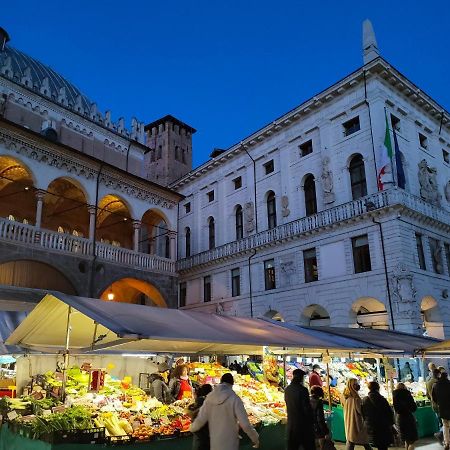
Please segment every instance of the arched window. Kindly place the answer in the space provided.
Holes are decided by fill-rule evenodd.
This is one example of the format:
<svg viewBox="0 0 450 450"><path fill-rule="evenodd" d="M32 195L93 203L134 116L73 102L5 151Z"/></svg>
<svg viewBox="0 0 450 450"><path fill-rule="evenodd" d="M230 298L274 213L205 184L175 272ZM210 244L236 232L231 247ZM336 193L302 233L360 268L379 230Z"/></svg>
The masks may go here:
<svg viewBox="0 0 450 450"><path fill-rule="evenodd" d="M213 249L215 246L215 221L213 217L210 217L208 220L208 225L209 235L208 237L209 249Z"/></svg>
<svg viewBox="0 0 450 450"><path fill-rule="evenodd" d="M236 206L235 219L236 240L243 238L243 210L241 205Z"/></svg>
<svg viewBox="0 0 450 450"><path fill-rule="evenodd" d="M313 175L309 174L306 178L304 182L304 186L305 208L306 216L309 216L313 214L317 213L317 205L316 194L315 181Z"/></svg>
<svg viewBox="0 0 450 450"><path fill-rule="evenodd" d="M170 257L170 236L167 234L166 234L164 242L165 246L164 247L164 257L169 259Z"/></svg>
<svg viewBox="0 0 450 450"><path fill-rule="evenodd" d="M186 227L185 232L185 257L190 257L191 255L191 232L189 227Z"/></svg>
<svg viewBox="0 0 450 450"><path fill-rule="evenodd" d="M274 191L270 191L267 196L267 211L268 225L268 229L271 229L276 227L277 225L276 208L276 199Z"/></svg>
<svg viewBox="0 0 450 450"><path fill-rule="evenodd" d="M364 163L362 155L355 155L350 162L349 169L351 184L352 196L353 201L367 195L367 189L365 171Z"/></svg>

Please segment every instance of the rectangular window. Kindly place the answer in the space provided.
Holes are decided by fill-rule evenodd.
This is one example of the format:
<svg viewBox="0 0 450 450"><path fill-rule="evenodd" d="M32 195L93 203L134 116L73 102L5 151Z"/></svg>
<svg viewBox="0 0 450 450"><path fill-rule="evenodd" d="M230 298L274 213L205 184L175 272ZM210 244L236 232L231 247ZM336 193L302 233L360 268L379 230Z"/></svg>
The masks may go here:
<svg viewBox="0 0 450 450"><path fill-rule="evenodd" d="M187 290L186 282L181 282L179 285L179 307L183 307L186 306L186 302Z"/></svg>
<svg viewBox="0 0 450 450"><path fill-rule="evenodd" d="M182 149L182 163L185 164L186 164L186 153L185 149Z"/></svg>
<svg viewBox="0 0 450 450"><path fill-rule="evenodd" d="M187 214L191 212L191 203L189 202L184 205L185 213Z"/></svg>
<svg viewBox="0 0 450 450"><path fill-rule="evenodd" d="M316 250L317 249L314 248L303 251L304 271L305 279L305 283L317 281L318 279L317 261Z"/></svg>
<svg viewBox="0 0 450 450"><path fill-rule="evenodd" d="M354 269L355 273L359 273L366 272L371 270L371 263L369 246L367 234L362 236L352 238L352 245L353 255Z"/></svg>
<svg viewBox="0 0 450 450"><path fill-rule="evenodd" d="M239 268L231 269L232 294L232 297L240 296L240 270Z"/></svg>
<svg viewBox="0 0 450 450"><path fill-rule="evenodd" d="M344 136L348 136L360 130L360 123L359 116L356 117L351 119L343 123L343 128Z"/></svg>
<svg viewBox="0 0 450 450"><path fill-rule="evenodd" d="M275 270L274 261L275 260L271 259L270 260L264 261L264 268L265 286L265 290L271 290L276 288L276 277Z"/></svg>
<svg viewBox="0 0 450 450"><path fill-rule="evenodd" d="M400 119L392 114L391 115L391 123L392 129L396 131L396 132L400 132L401 128L400 127Z"/></svg>
<svg viewBox="0 0 450 450"><path fill-rule="evenodd" d="M450 156L449 152L443 149L442 151L443 155L443 159L445 163L450 164Z"/></svg>
<svg viewBox="0 0 450 450"><path fill-rule="evenodd" d="M303 157L313 152L313 145L312 140L308 140L308 141L304 143L299 146L300 154L301 157Z"/></svg>
<svg viewBox="0 0 450 450"><path fill-rule="evenodd" d="M214 190L210 191L207 193L208 201L209 202L215 201L214 200Z"/></svg>
<svg viewBox="0 0 450 450"><path fill-rule="evenodd" d="M204 302L210 302L211 300L211 276L206 276L203 278Z"/></svg>
<svg viewBox="0 0 450 450"><path fill-rule="evenodd" d="M240 176L236 178L233 181L234 185L234 189L236 190L242 187L242 177Z"/></svg>
<svg viewBox="0 0 450 450"><path fill-rule="evenodd" d="M162 145L159 145L158 148L157 155L157 159L161 159L162 157Z"/></svg>
<svg viewBox="0 0 450 450"><path fill-rule="evenodd" d="M433 271L436 273L443 274L442 257L440 243L437 239L429 238L429 242L432 262L433 266Z"/></svg>
<svg viewBox="0 0 450 450"><path fill-rule="evenodd" d="M427 149L428 147L428 141L426 136L420 133L418 133L419 139L420 148L421 146L423 149Z"/></svg>
<svg viewBox="0 0 450 450"><path fill-rule="evenodd" d="M271 160L267 162L262 166L264 166L265 172L266 175L271 173L274 172L274 162L275 161Z"/></svg>
<svg viewBox="0 0 450 450"><path fill-rule="evenodd" d="M450 277L450 244L446 243L444 245L446 259L447 261L447 268L448 274Z"/></svg>
<svg viewBox="0 0 450 450"><path fill-rule="evenodd" d="M418 256L419 268L423 270L426 270L426 266L425 259L424 250L423 246L422 235L418 233L415 234L417 252Z"/></svg>

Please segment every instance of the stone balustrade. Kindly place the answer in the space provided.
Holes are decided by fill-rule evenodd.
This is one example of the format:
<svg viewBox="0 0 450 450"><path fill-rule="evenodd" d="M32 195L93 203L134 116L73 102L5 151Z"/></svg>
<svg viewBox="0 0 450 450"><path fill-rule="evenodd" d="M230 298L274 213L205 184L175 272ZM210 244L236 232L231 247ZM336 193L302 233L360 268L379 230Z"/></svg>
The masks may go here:
<svg viewBox="0 0 450 450"><path fill-rule="evenodd" d="M50 252L60 252L81 257L94 257L93 247L94 243L92 240L71 235L38 228L34 226L0 218L0 240L28 246L34 249L44 249ZM128 266L139 269L170 274L175 274L175 262L171 260L154 255L135 252L131 250L102 243L96 242L95 247L97 259Z"/></svg>
<svg viewBox="0 0 450 450"><path fill-rule="evenodd" d="M450 224L450 212L434 206L417 197L399 189L394 188L389 190L383 191L322 211L310 216L301 218L285 224L280 225L272 229L253 234L236 241L231 242L177 261L177 271L189 270L193 267L240 254L253 249L257 249L272 245L285 240L294 239L311 232L353 219L371 211L397 205L403 206L410 210L422 215L430 217L445 224Z"/></svg>

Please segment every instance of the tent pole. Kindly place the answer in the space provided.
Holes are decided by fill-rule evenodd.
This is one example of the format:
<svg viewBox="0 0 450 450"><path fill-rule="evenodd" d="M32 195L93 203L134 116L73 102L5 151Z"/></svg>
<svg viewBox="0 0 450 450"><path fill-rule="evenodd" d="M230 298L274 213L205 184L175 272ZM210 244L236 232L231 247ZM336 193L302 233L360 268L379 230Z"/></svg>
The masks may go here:
<svg viewBox="0 0 450 450"><path fill-rule="evenodd" d="M67 319L66 336L65 344L64 359L63 376L61 393L61 397L63 402L65 401L66 393L67 375L67 371L69 364L69 355L70 333L71 329L70 322L72 310L71 306L69 306L68 309Z"/></svg>
<svg viewBox="0 0 450 450"><path fill-rule="evenodd" d="M286 388L287 383L286 368L286 356L285 352L283 352L283 388ZM283 348L284 351L286 350L287 349Z"/></svg>
<svg viewBox="0 0 450 450"><path fill-rule="evenodd" d="M327 379L328 400L329 408L330 413L332 410L332 402L331 393L330 378L329 359L329 353L327 349L327 361L326 365Z"/></svg>

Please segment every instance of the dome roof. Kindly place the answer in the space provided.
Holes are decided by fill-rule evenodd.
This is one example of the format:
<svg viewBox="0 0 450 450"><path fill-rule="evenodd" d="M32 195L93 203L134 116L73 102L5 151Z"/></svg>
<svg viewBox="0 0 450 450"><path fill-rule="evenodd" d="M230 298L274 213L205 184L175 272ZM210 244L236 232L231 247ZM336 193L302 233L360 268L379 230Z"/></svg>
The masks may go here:
<svg viewBox="0 0 450 450"><path fill-rule="evenodd" d="M89 98L80 92L78 88L49 67L20 51L12 47L5 45L2 52L0 48L0 76L11 79L15 82L27 86L29 89L37 91L41 94L53 100L71 107L76 111L83 113L89 113L92 103Z"/></svg>

